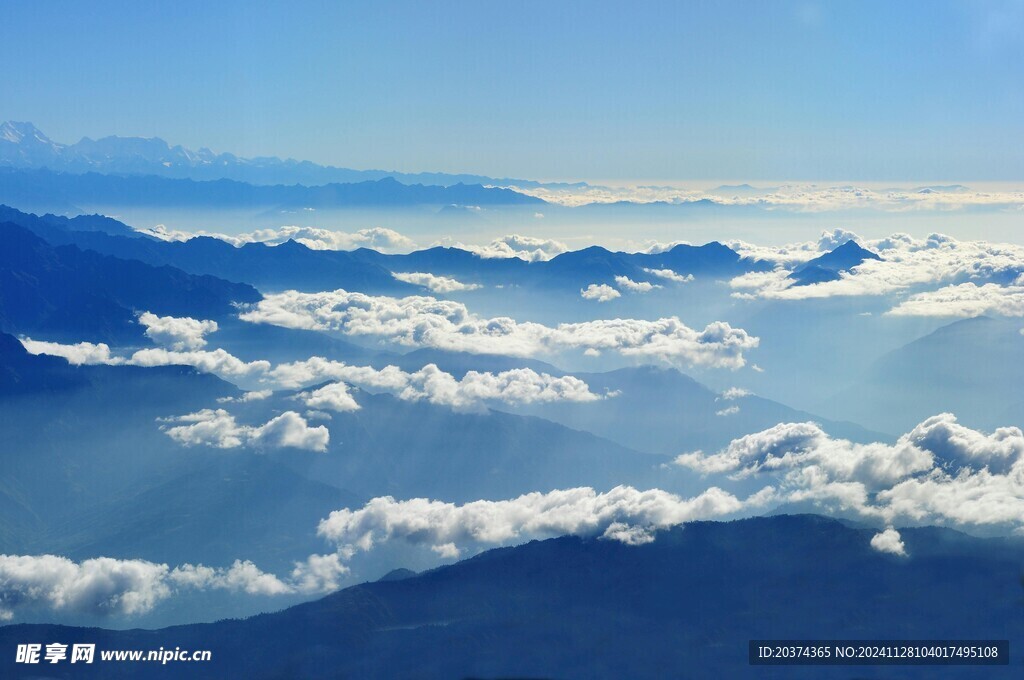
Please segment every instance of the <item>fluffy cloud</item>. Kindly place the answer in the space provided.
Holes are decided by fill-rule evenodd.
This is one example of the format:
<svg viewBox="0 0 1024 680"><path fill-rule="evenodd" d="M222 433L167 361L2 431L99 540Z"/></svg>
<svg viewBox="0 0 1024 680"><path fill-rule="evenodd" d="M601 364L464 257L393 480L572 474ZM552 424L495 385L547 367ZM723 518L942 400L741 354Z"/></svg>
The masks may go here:
<svg viewBox="0 0 1024 680"><path fill-rule="evenodd" d="M511 404L525 404L561 401L584 402L594 401L615 394L601 395L593 394L585 382L572 376L556 377L527 368L510 370L497 373L468 371L460 380L430 364L410 374L392 365L379 369L355 366L316 357L311 359L278 366L272 372L273 379L286 386L295 387L330 379L372 390L387 391L406 401L423 400L461 410L478 409L486 402L493 401ZM342 411L357 408L346 388L329 385L313 392L299 394L307 406ZM325 398L318 398L318 393L325 393Z"/></svg>
<svg viewBox="0 0 1024 680"><path fill-rule="evenodd" d="M486 318L473 314L462 303L421 296L398 298L368 295L340 290L318 293L304 293L292 291L269 295L240 315L243 320L294 328L337 331L356 336L375 336L400 345L515 356L529 356L566 350L613 350L627 356L654 357L670 363L733 368L745 366L744 352L757 347L759 340L742 329L736 329L724 322L713 322L701 330L689 328L674 316L657 320L615 319L562 324L552 327L532 322L518 322L508 317Z"/></svg>
<svg viewBox="0 0 1024 680"><path fill-rule="evenodd" d="M71 344L65 344L34 340L30 338L21 338L20 341L29 353L56 356L63 358L73 365L91 365L96 364L115 365L127 362L123 359L112 355L110 347L102 342L97 344L86 342Z"/></svg>
<svg viewBox="0 0 1024 680"><path fill-rule="evenodd" d="M364 366L353 366L319 357L275 366L266 361L243 362L224 350L179 352L156 348L140 350L127 358L112 356L109 346L86 343L67 345L23 339L22 343L31 353L61 356L76 364L136 365L143 366L187 365L232 381L292 390L323 381L339 381L373 390L387 391L406 401L422 400L459 409L478 409L487 401L520 404L559 401L587 402L606 397L592 393L586 383L572 376L557 377L527 369L516 369L496 373L469 371L459 380L430 363L412 374L391 365L381 369ZM335 384L300 396L310 408L338 411L354 410L358 406L345 385ZM267 389L257 389L238 397L220 398L219 403L242 403L268 398L272 392ZM215 429L230 436L236 430L221 423ZM217 411L210 411L210 421L223 421L225 416L216 416Z"/></svg>
<svg viewBox="0 0 1024 680"><path fill-rule="evenodd" d="M0 616L10 619L16 607L42 605L54 610L80 613L113 614L135 614L149 611L158 602L169 596L170 590L166 582L169 571L167 566L140 560L120 560L102 557L76 563L66 558L53 555L30 556L16 555L0 555Z"/></svg>
<svg viewBox="0 0 1024 680"><path fill-rule="evenodd" d="M145 334L156 343L178 351L201 349L206 345L205 335L218 330L218 324L211 320L198 320L186 317L182 318L168 316L159 317L149 312L144 312L139 317L139 323L146 327Z"/></svg>
<svg viewBox="0 0 1024 680"><path fill-rule="evenodd" d="M459 243L454 244L455 247L472 252L484 259L498 259L517 258L530 262L545 261L569 250L566 244L555 240L538 238L514 234L499 238L484 246L467 245Z"/></svg>
<svg viewBox="0 0 1024 680"><path fill-rule="evenodd" d="M313 250L351 250L363 247L370 248L383 252L409 252L417 246L412 240L393 230L380 227L365 229L350 233L311 227L285 226L275 229L262 229L247 233L231 235L201 231L194 232L170 231L159 225L153 229L140 231L163 240L174 241L185 241L198 236L205 236L219 239L238 247L251 243L262 243L273 246L293 240Z"/></svg>
<svg viewBox="0 0 1024 680"><path fill-rule="evenodd" d="M657 288L661 288L662 286L648 282L637 282L632 280L625 276L615 276L614 279L617 286L621 289L637 293L646 293Z"/></svg>
<svg viewBox="0 0 1024 680"><path fill-rule="evenodd" d="M740 412L740 407L735 405L716 411L715 416L727 416L734 415Z"/></svg>
<svg viewBox="0 0 1024 680"><path fill-rule="evenodd" d="M240 397L225 397L216 399L218 403L247 403L264 400L268 398L273 394L272 390L266 389L268 390L257 390L245 392Z"/></svg>
<svg viewBox="0 0 1024 680"><path fill-rule="evenodd" d="M991 283L980 285L970 282L945 287L938 290L914 294L885 314L896 316L968 317L992 314L1013 317L1024 316L1024 274L1008 287Z"/></svg>
<svg viewBox="0 0 1024 680"><path fill-rule="evenodd" d="M767 489L743 501L717 488L711 488L689 500L658 489L643 491L620 485L604 494L587 487L531 493L509 500L494 501L482 500L460 505L422 498L402 501L387 497L374 498L358 510L345 509L333 512L319 524L319 533L337 545L342 555L350 556L357 552L371 550L376 544L394 539L425 545L446 556L457 556L463 547L504 545L529 538L565 535L596 535L633 544L649 542L656 530L694 520L732 514L748 507L760 507L770 499L772 491Z"/></svg>
<svg viewBox="0 0 1024 680"><path fill-rule="evenodd" d="M301 562L297 562L290 578L284 580L260 570L250 561L236 560L229 569L186 564L175 567L137 559L92 558L77 562L57 555L0 555L0 619L10 620L17 609L42 607L59 612L70 612L102 616L143 614L173 595L188 591L219 589L259 596L324 593L337 589L339 579L349 571L335 554L322 556L314 555Z"/></svg>
<svg viewBox="0 0 1024 680"><path fill-rule="evenodd" d="M900 533L892 527L888 527L883 531L878 533L873 536L870 542L871 547L880 552L903 556L907 554Z"/></svg>
<svg viewBox="0 0 1024 680"><path fill-rule="evenodd" d="M580 294L583 299L592 300L599 302L607 302L620 297L621 293L617 290L606 284L591 284L586 287L588 288L580 290Z"/></svg>
<svg viewBox="0 0 1024 680"><path fill-rule="evenodd" d="M239 425L231 414L222 409L204 409L197 412L168 419L161 428L168 436L185 446L203 445L219 448L235 448L244 445L259 448L277 448L288 447L321 452L326 450L329 439L329 432L325 426L310 427L305 419L296 412L287 411L260 426Z"/></svg>
<svg viewBox="0 0 1024 680"><path fill-rule="evenodd" d="M785 423L732 441L725 449L711 455L700 452L684 454L675 459L677 464L705 474L728 474L731 480L767 475L775 478L781 501L814 503L825 510L857 514L866 519L893 525L896 521L971 526L986 526L1016 530L1024 528L1024 434L1018 427L1006 427L987 434L962 426L951 413L928 418L891 445L879 443L859 444L829 436L813 423Z"/></svg>
<svg viewBox="0 0 1024 680"><path fill-rule="evenodd" d="M730 387L720 394L718 398L724 400L733 400L749 396L752 394L749 390L737 387Z"/></svg>
<svg viewBox="0 0 1024 680"><path fill-rule="evenodd" d="M271 367L270 362L262 360L246 362L239 359L225 350L219 348L211 351L199 350L183 352L154 347L136 351L130 358L114 362L147 367L178 365L191 366L203 372L213 374L230 381L252 381L267 373Z"/></svg>
<svg viewBox="0 0 1024 680"><path fill-rule="evenodd" d="M330 384L309 392L304 392L297 395L309 407L315 409L323 409L338 412L348 412L360 409L360 407L351 394L348 387L345 383L338 382Z"/></svg>
<svg viewBox="0 0 1024 680"><path fill-rule="evenodd" d="M670 269L662 269L644 268L643 271L659 278L678 283L683 283L690 282L694 280L693 274L681 275Z"/></svg>
<svg viewBox="0 0 1024 680"><path fill-rule="evenodd" d="M396 272L391 275L396 279L404 282L425 287L432 292L442 294L475 290L482 288L479 284L466 284L452 278L419 272L403 273Z"/></svg>

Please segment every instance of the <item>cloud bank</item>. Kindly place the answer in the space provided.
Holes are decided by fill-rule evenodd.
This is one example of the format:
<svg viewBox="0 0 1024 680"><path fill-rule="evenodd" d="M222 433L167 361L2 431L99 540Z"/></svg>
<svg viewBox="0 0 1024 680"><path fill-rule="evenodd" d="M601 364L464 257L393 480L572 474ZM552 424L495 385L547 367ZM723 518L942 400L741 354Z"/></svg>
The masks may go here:
<svg viewBox="0 0 1024 680"><path fill-rule="evenodd" d="M743 500L713 487L689 500L658 489L640 491L628 486L620 486L601 494L588 487L529 493L510 500L492 501L482 500L460 505L422 498L402 501L389 497L374 498L358 510L345 509L333 512L319 524L318 533L337 545L342 555L351 556L358 552L371 550L376 544L397 539L429 547L443 556L458 556L465 546L488 546L503 545L532 538L566 535L598 536L631 544L650 543L656 530L694 520L733 514L747 507L761 507L770 497L770 490Z"/></svg>
<svg viewBox="0 0 1024 680"><path fill-rule="evenodd" d="M735 329L725 322L713 322L701 330L689 328L675 316L656 320L614 319L562 324L552 327L532 322L518 322L508 317L486 318L473 314L462 303L422 296L399 298L368 295L340 290L318 293L286 292L268 295L240 315L242 320L293 328L336 331L355 336L370 336L399 345L514 356L532 356L568 350L616 351L623 355L656 358L669 363L737 369L746 364L744 353L757 347L759 340L742 329Z"/></svg>
<svg viewBox="0 0 1024 680"><path fill-rule="evenodd" d="M825 511L852 514L891 526L897 522L968 527L990 527L1013 531L1024 531L1024 434L1019 427L1003 427L988 435L959 424L954 415L946 413L928 418L891 445L879 443L861 444L830 437L816 423L785 423L732 441L727 447L713 454L697 452L680 455L675 464L709 475L727 474L732 481L769 475L779 490L779 502L811 502Z"/></svg>
<svg viewBox="0 0 1024 680"><path fill-rule="evenodd" d="M166 229L161 224L152 229L138 231L165 241L185 241L202 236L219 239L237 247L253 243L259 243L274 246L293 240L313 250L352 250L364 247L387 253L404 253L415 249L416 245L411 239L393 230L379 227L364 229L351 233L312 227L284 226L274 229L262 229L247 233L232 235L202 231L190 232Z"/></svg>
<svg viewBox="0 0 1024 680"><path fill-rule="evenodd" d="M336 554L312 556L296 564L289 578L283 579L258 569L252 562L237 560L228 569L186 564L175 567L137 559L118 559L102 557L75 562L65 557L47 555L0 555L0 619L10 620L19 609L45 608L57 612L71 612L97 616L134 615L148 612L161 602L183 592L216 589L262 596L324 593L337 589L339 579L348 571Z"/></svg>
<svg viewBox="0 0 1024 680"><path fill-rule="evenodd" d="M923 239L916 239L906 234L895 234L884 239L864 240L849 232L838 230L824 234L817 243L792 244L778 248L759 247L737 242L731 244L741 255L776 262L774 271L746 273L729 281L735 298L746 299L801 300L845 296L910 295L890 311L892 315L941 316L963 317L989 313L1017 316L1024 314L1024 247L983 241L960 241L941 234L932 234ZM815 257L841 243L853 239L880 256L882 260L868 260L840 274L839 279L808 285L797 285L790 275L797 265Z"/></svg>

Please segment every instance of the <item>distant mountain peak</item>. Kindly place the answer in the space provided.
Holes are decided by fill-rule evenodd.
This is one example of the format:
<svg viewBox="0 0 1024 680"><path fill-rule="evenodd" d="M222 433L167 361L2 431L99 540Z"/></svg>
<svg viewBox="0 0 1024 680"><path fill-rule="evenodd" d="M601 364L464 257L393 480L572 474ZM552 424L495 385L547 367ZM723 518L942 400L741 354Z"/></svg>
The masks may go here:
<svg viewBox="0 0 1024 680"><path fill-rule="evenodd" d="M850 270L868 260L881 261L881 256L860 246L856 241L851 239L838 246L832 250L797 267L789 277L799 282L795 285L810 285L839 279L842 273Z"/></svg>
<svg viewBox="0 0 1024 680"><path fill-rule="evenodd" d="M48 145L55 145L50 139L30 122L6 121L0 124L0 140L2 140L16 144L20 144L27 141L40 143Z"/></svg>

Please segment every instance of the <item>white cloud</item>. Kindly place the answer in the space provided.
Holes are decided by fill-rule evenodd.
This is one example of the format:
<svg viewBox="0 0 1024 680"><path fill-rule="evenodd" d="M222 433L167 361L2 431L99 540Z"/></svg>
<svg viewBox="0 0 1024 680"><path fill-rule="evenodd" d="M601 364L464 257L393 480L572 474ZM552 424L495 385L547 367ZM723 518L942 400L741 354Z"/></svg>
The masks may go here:
<svg viewBox="0 0 1024 680"><path fill-rule="evenodd" d="M625 276L615 276L614 279L617 286L624 290L637 293L646 293L657 288L661 288L663 286L646 282L637 282L632 280Z"/></svg>
<svg viewBox="0 0 1024 680"><path fill-rule="evenodd" d="M596 395L585 382L572 376L556 377L527 368L510 370L497 373L469 371L459 380L430 363L411 374L391 365L381 369L355 366L316 357L311 359L277 366L272 373L273 379L286 386L295 387L330 379L373 390L387 391L406 401L424 400L459 410L479 409L489 401L511 404L545 403L558 401L589 402L615 395ZM319 391L299 395L309 407L330 408L327 401L313 398ZM348 402L345 397L351 398L346 389L327 386L322 389L334 395L336 391L343 391L344 395L338 395L341 411Z"/></svg>
<svg viewBox="0 0 1024 680"><path fill-rule="evenodd" d="M108 346L85 343L66 345L22 339L28 351L66 357L74 363L125 364L144 366L187 365L232 381L291 389L329 380L389 392L406 401L422 400L459 409L479 409L487 401L518 404L558 401L594 401L611 395L595 395L586 383L572 376L557 377L527 369L515 369L497 373L470 371L458 380L431 363L410 374L394 366L377 369L365 366L353 366L319 357L273 366L266 361L243 362L224 350L179 352L155 348L137 351L129 358L113 356ZM352 410L359 407L344 385L333 385L301 396L313 409ZM268 388L246 392L243 396L219 398L218 403L242 403L268 398L272 393ZM220 423L215 429L230 436L235 430ZM211 417L211 422L223 419Z"/></svg>
<svg viewBox="0 0 1024 680"><path fill-rule="evenodd" d="M740 407L735 405L716 411L715 416L727 416L734 415L740 412Z"/></svg>
<svg viewBox="0 0 1024 680"><path fill-rule="evenodd" d="M348 386L344 383L339 382L330 384L309 392L299 393L298 398L302 399L307 406L314 409L324 409L337 412L351 412L361 408L349 392Z"/></svg>
<svg viewBox="0 0 1024 680"><path fill-rule="evenodd" d="M728 401L746 397L752 394L749 390L737 387L732 387L727 389L719 395L720 399Z"/></svg>
<svg viewBox="0 0 1024 680"><path fill-rule="evenodd" d="M621 293L617 290L606 284L589 284L586 289L581 289L580 294L583 299L592 300L599 302L607 302L620 297Z"/></svg>
<svg viewBox="0 0 1024 680"><path fill-rule="evenodd" d="M287 411L260 426L239 425L231 414L222 409L204 409L197 412L167 419L161 428L168 436L185 446L203 445L218 448L236 448L244 445L259 448L277 448L288 447L321 452L326 450L329 439L329 432L325 426L310 427L305 419L296 412Z"/></svg>
<svg viewBox="0 0 1024 680"><path fill-rule="evenodd" d="M432 292L441 294L475 290L482 288L479 284L465 284L453 278L439 276L429 273L416 272L404 273L396 272L392 274L395 279L408 283L425 287Z"/></svg>
<svg viewBox="0 0 1024 680"><path fill-rule="evenodd" d="M17 610L43 607L56 612L69 612L99 616L136 615L148 612L164 600L184 592L217 589L257 596L323 593L338 589L338 580L349 571L340 561L338 555L313 555L302 562L297 562L289 579L283 579L262 571L249 561L237 560L228 568L214 568L201 565L185 564L172 568L168 565L137 559L94 558L76 562L65 557L46 554L42 555L0 555L0 619L11 619Z"/></svg>
<svg viewBox="0 0 1024 680"><path fill-rule="evenodd" d="M124 359L113 356L110 348L107 344L83 342L72 344L65 344L34 340L30 338L21 338L20 341L29 353L56 356L63 358L73 365L83 365L102 364L113 365L125 363Z"/></svg>
<svg viewBox="0 0 1024 680"><path fill-rule="evenodd" d="M364 229L351 233L312 227L284 226L274 229L260 229L252 232L232 235L202 231L190 232L173 230L169 231L162 224L152 229L139 231L160 239L170 241L185 241L198 236L205 236L219 239L238 247L251 243L261 243L274 246L293 240L313 250L351 250L363 247L375 249L381 252L402 253L415 249L416 245L411 239L393 230L379 227Z"/></svg>
<svg viewBox="0 0 1024 680"><path fill-rule="evenodd" d="M614 350L626 356L655 357L667 362L736 369L745 365L744 352L757 347L759 340L741 329L735 329L725 322L713 322L701 330L690 329L675 316L656 320L614 319L560 324L554 328L533 322L518 322L508 317L484 318L471 313L466 306L458 302L422 296L399 298L367 295L340 290L318 293L303 293L292 291L268 295L239 316L246 321L295 328L338 331L355 336L375 336L400 345L515 356L529 356L566 350Z"/></svg>
<svg viewBox="0 0 1024 680"><path fill-rule="evenodd" d="M236 560L229 569L217 569L200 565L187 564L177 567L167 575L172 584L201 590L213 588L264 596L281 595L293 592L293 588L274 575L262 571L251 561Z"/></svg>
<svg viewBox="0 0 1024 680"><path fill-rule="evenodd" d="M727 192L671 186L602 186L592 185L568 187L510 187L520 192L540 198L550 203L570 206L627 201L637 203L663 202L682 205L701 202L725 206L758 207L768 211L818 212L865 210L901 213L908 212L961 210L973 208L994 208L1019 209L1024 206L1024 190L991 191L972 190L964 187L950 187L871 189L865 187L793 184L739 192Z"/></svg>
<svg viewBox="0 0 1024 680"><path fill-rule="evenodd" d="M888 527L883 531L878 533L873 536L870 542L871 547L880 552L903 556L907 554L900 533L892 527Z"/></svg>
<svg viewBox="0 0 1024 680"><path fill-rule="evenodd" d="M211 351L201 350L182 352L157 348L148 348L135 352L129 359L118 362L139 366L150 367L176 365L191 366L203 372L213 374L230 381L252 381L267 373L271 367L270 362L262 360L244 362L228 352L220 348Z"/></svg>
<svg viewBox="0 0 1024 680"><path fill-rule="evenodd" d="M469 251L485 259L498 259L517 258L530 262L545 261L569 250L566 244L555 240L538 238L515 234L501 237L484 246L468 245L456 243L454 247Z"/></svg>
<svg viewBox="0 0 1024 680"><path fill-rule="evenodd" d="M496 501L482 500L460 505L422 498L400 501L390 497L374 498L358 510L345 509L333 512L319 524L319 533L337 545L340 553L349 556L360 551L369 551L377 544L395 539L428 546L450 558L466 547L502 545L534 538L569 534L595 536L634 544L648 541L653 531L694 520L733 514L747 507L759 507L771 498L771 489L765 490L743 501L717 488L711 488L689 500L658 489L643 491L620 485L604 494L587 487L531 493L512 499Z"/></svg>
<svg viewBox="0 0 1024 680"><path fill-rule="evenodd" d="M139 323L146 327L145 334L157 344L165 346L178 351L200 349L206 345L205 335L218 330L218 324L211 320L198 320L186 317L182 318L169 316L160 317L150 312L145 312L139 315Z"/></svg>
<svg viewBox="0 0 1024 680"><path fill-rule="evenodd" d="M959 317L964 318L985 315L999 315L1011 317L1024 316L1024 276L1018 278L1013 285L1003 286L992 283L980 285L970 282L945 287L938 290L914 294L886 313L886 315L901 316Z"/></svg>
<svg viewBox="0 0 1024 680"><path fill-rule="evenodd" d="M268 390L260 390L248 391L237 397L225 397L216 399L218 403L247 403L264 400L268 398L273 394L272 390L266 389Z"/></svg>
<svg viewBox="0 0 1024 680"><path fill-rule="evenodd" d="M814 503L826 511L853 513L867 519L893 525L896 521L964 526L985 526L1018 530L1024 527L1024 433L1017 427L999 428L989 435L963 426L949 413L928 418L891 445L880 443L860 444L830 437L814 423L785 423L732 441L725 449L711 455L696 451L677 457L676 464L707 474L728 474L733 481L763 474L775 478L781 501Z"/></svg>
<svg viewBox="0 0 1024 680"><path fill-rule="evenodd" d="M670 281L678 283L683 283L690 282L694 280L693 274L681 275L670 269L662 269L644 268L643 271L654 276Z"/></svg>
<svg viewBox="0 0 1024 680"><path fill-rule="evenodd" d="M101 557L76 563L66 558L53 555L28 556L22 555L0 555L0 608L9 619L17 607L42 605L56 611L102 614L135 614L147 612L157 603L171 594L166 581L169 571L167 565L157 564L141 560L123 560Z"/></svg>

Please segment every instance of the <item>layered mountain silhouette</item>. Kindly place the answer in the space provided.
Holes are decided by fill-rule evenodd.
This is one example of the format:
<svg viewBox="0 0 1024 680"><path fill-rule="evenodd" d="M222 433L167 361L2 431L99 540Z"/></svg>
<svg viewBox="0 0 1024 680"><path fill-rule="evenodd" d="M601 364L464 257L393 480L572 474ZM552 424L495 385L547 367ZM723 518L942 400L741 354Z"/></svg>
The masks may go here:
<svg viewBox="0 0 1024 680"><path fill-rule="evenodd" d="M1009 425L1024 426L1024 399L1019 386L1024 383L1024 339L1019 321L981 316L954 322L885 355L873 364L858 381L821 405L828 413L843 413L848 417L886 431L903 432L930 415L953 411L964 423L987 430Z"/></svg>
<svg viewBox="0 0 1024 680"><path fill-rule="evenodd" d="M136 174L200 180L230 179L253 184L286 184L321 185L333 183L354 183L393 178L405 184L451 186L459 183L498 186L536 187L585 186L585 184L540 183L529 180L492 177L470 174L432 173L408 173L378 170L361 170L319 165L311 162L273 157L243 158L230 153L215 153L206 148L192 150L154 138L108 136L96 140L86 137L73 145L54 142L31 123L8 121L0 124L0 166L51 170L77 173Z"/></svg>
<svg viewBox="0 0 1024 680"><path fill-rule="evenodd" d="M901 529L909 557L882 554L869 547L874 530L853 527L814 515L784 515L722 523L698 522L659 532L654 542L633 546L596 538L563 537L492 550L458 563L419 574L400 572L376 582L351 587L314 602L246 619L151 630L119 631L49 625L14 625L0 628L0 644L9 649L28 641L94 642L98 649L210 649L213 660L205 663L98 663L82 668L58 665L45 669L55 677L326 678L346 677L715 678L931 678L1014 677L1021 664L1017 649L1024 639L1020 581L1021 545L1004 539L978 539L944 529ZM957 639L1010 639L1011 667L866 666L754 667L748 665L748 642L753 639ZM7 677L29 677L40 668L14 664L13 653L0 660Z"/></svg>
<svg viewBox="0 0 1024 680"><path fill-rule="evenodd" d="M517 258L483 258L474 253L456 248L437 247L406 254L384 254L366 247L351 251L313 250L293 240L277 246L249 242L239 248L214 237L196 237L184 242L168 242L143 236L120 222L101 223L98 217L67 219L48 215L41 217L0 206L0 217L19 223L55 244L71 244L84 249L159 266L170 265L195 274L210 274L271 289L290 288L313 291L341 288L379 294L422 294L422 288L396 280L391 273L415 271L455 277L462 282L557 288L577 296L579 288L594 283L614 284L614 276L624 276L639 282L666 283L645 269L669 269L680 275L719 279L771 268L768 263L745 258L717 241L700 246L681 244L661 253L617 253L597 246L559 255L548 261L527 262Z"/></svg>
<svg viewBox="0 0 1024 680"><path fill-rule="evenodd" d="M81 249L72 245L53 246L18 224L2 221L0 232L0 328L24 334L42 334L51 339L128 342L141 339L141 328L136 322L136 314L145 311L166 315L217 318L232 312L234 303L254 302L260 298L258 292L248 285L232 283L212 276L196 276L168 266L156 267L134 260L126 260Z"/></svg>
<svg viewBox="0 0 1024 680"><path fill-rule="evenodd" d="M318 186L292 185L256 185L226 179L207 181L168 178L146 175L109 175L92 172L84 174L0 167L0 203L37 209L51 205L62 211L68 206L86 205L216 209L239 208L258 210L286 210L367 207L405 208L424 205L439 207L452 204L481 206L520 205L543 205L542 200L507 189L460 184L445 187L430 185L405 185L390 177L377 180L346 184L336 183Z"/></svg>

